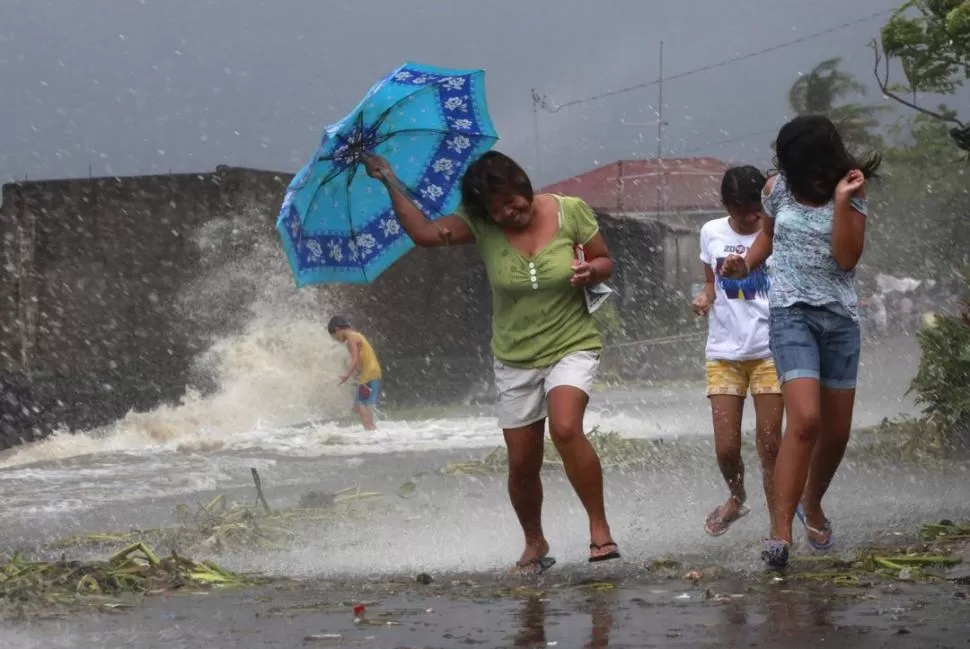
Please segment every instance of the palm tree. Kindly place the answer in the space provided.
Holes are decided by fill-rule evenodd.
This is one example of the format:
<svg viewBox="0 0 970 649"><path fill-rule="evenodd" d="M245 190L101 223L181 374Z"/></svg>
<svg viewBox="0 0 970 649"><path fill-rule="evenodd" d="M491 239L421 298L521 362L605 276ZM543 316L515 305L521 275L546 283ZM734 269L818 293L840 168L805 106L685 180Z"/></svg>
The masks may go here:
<svg viewBox="0 0 970 649"><path fill-rule="evenodd" d="M873 131L880 125L876 115L889 107L854 103L838 103L844 98L857 95L866 96L866 88L850 74L839 69L843 59L836 57L821 62L807 74L800 77L789 89L788 99L791 109L798 115L814 114L827 116L838 125L843 137L852 145L867 147L877 146L881 141L881 137Z"/></svg>

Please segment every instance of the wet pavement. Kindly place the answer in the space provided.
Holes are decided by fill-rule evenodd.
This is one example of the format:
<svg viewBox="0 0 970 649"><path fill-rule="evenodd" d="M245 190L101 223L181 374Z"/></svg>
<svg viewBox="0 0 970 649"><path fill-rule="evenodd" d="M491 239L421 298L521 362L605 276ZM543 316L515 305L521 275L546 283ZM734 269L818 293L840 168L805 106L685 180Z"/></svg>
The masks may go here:
<svg viewBox="0 0 970 649"><path fill-rule="evenodd" d="M209 649L289 647L364 647L377 649L483 647L571 648L670 647L756 647L788 649L825 647L952 649L970 646L970 606L965 585L888 585L871 588L839 588L771 583L757 576L737 576L692 586L677 579L618 580L607 570L605 575L573 575L572 583L561 583L556 575L502 582L458 577L426 586L366 583L316 583L270 586L244 591L154 598L130 612L4 624L4 646L13 649L130 649ZM362 602L366 610L356 622L353 608Z"/></svg>

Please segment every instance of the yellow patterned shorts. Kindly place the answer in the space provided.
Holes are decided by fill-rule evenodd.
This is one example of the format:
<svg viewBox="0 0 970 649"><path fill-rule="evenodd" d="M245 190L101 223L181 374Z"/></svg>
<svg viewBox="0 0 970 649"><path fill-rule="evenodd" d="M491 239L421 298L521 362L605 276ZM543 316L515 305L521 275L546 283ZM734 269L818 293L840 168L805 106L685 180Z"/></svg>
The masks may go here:
<svg viewBox="0 0 970 649"><path fill-rule="evenodd" d="M781 394L781 388L773 360L769 358L756 360L739 361L709 360L706 363L707 395L729 395L741 397L745 397L749 390L752 395L771 394Z"/></svg>

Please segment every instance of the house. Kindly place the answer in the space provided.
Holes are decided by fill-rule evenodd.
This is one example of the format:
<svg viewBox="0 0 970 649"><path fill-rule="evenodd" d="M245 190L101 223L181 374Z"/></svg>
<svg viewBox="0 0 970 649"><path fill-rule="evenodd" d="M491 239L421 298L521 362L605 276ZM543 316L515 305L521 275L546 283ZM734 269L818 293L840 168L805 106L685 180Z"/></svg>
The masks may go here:
<svg viewBox="0 0 970 649"><path fill-rule="evenodd" d="M581 197L598 213L614 217L657 222L663 225L665 232L661 253L663 257L663 277L659 278L667 288L687 294L703 276L700 271L698 233L705 222L725 214L720 199L721 178L729 165L715 158L700 157L641 160L621 160L547 186L541 191ZM636 290L631 287L627 294L637 294ZM618 269L622 281L625 269Z"/></svg>

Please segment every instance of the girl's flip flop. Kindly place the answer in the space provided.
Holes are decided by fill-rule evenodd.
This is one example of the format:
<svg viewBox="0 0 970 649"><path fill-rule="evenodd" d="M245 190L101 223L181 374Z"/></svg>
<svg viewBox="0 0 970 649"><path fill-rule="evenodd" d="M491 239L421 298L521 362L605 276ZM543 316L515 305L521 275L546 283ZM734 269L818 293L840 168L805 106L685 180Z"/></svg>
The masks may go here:
<svg viewBox="0 0 970 649"><path fill-rule="evenodd" d="M774 539L765 539L763 543L761 555L762 560L770 568L776 570L783 570L787 567L789 560L789 544L785 541Z"/></svg>
<svg viewBox="0 0 970 649"><path fill-rule="evenodd" d="M745 505L741 504L734 518L727 520L722 516L721 512L723 505L720 505L711 512L705 521L705 530L710 536L717 537L727 532L732 524L736 522L748 514L751 510Z"/></svg>
<svg viewBox="0 0 970 649"><path fill-rule="evenodd" d="M796 515L805 529L809 534L805 535L812 548L818 551L823 551L831 548L835 545L834 534L830 521L826 520L821 529L816 529L808 524L802 504L800 502L796 509ZM821 536L828 535L828 541L825 543L818 543L812 538L811 534Z"/></svg>

